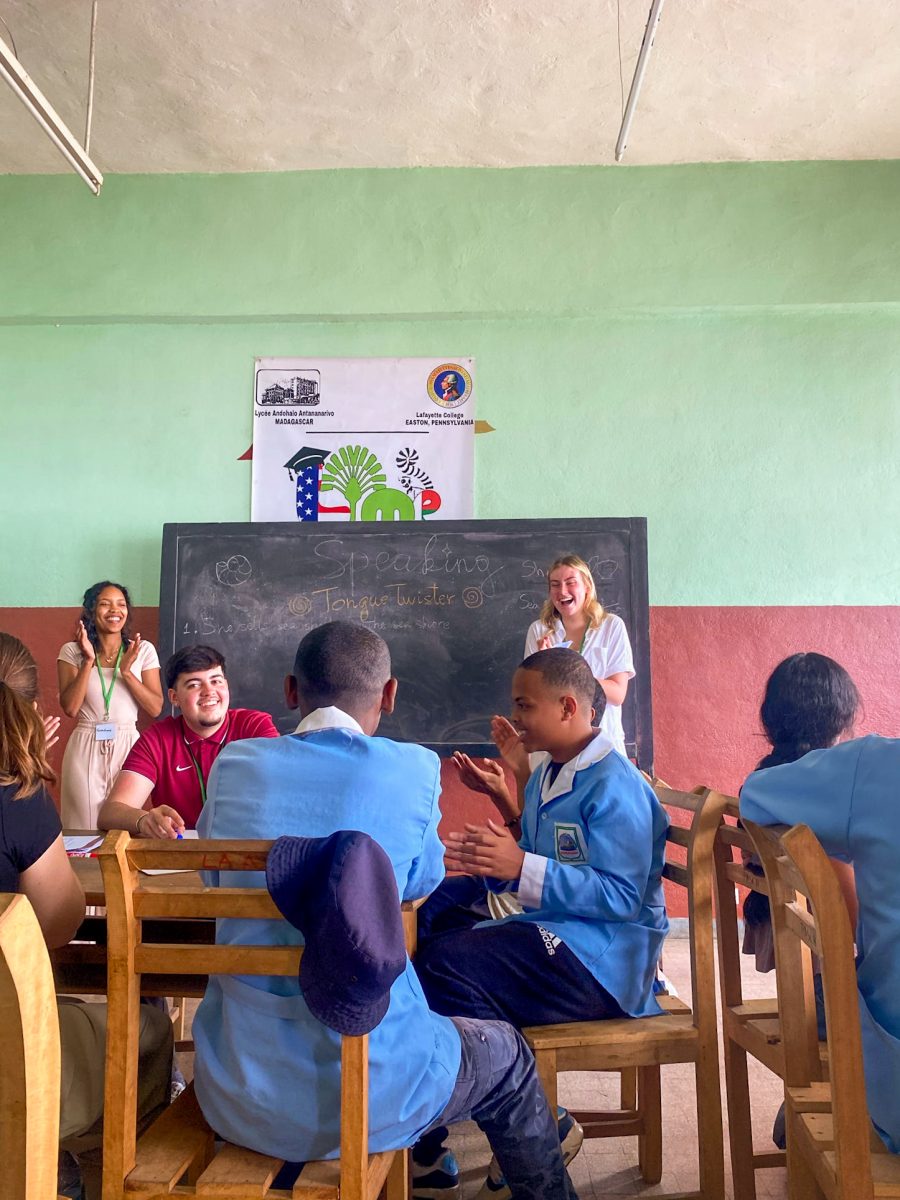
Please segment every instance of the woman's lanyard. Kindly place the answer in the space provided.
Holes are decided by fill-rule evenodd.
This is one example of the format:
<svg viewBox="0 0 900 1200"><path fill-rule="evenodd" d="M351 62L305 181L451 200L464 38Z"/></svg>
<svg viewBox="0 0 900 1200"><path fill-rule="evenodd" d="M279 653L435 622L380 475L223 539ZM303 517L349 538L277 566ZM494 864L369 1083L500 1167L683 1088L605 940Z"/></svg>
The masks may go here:
<svg viewBox="0 0 900 1200"><path fill-rule="evenodd" d="M113 670L113 675L107 690L106 684L98 655L96 661L104 707L104 720L108 722L109 718L111 699L118 675L120 662L122 658L125 644L121 644L119 649Z"/></svg>

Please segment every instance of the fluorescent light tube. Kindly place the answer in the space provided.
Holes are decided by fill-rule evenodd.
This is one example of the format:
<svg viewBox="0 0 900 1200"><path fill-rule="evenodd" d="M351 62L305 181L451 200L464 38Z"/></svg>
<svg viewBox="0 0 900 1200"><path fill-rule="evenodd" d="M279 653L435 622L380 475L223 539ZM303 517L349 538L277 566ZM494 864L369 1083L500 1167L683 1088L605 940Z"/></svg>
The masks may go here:
<svg viewBox="0 0 900 1200"><path fill-rule="evenodd" d="M665 0L653 0L642 42L627 102L615 148L615 161L620 162L624 155L632 121L646 70L656 31Z"/></svg>
<svg viewBox="0 0 900 1200"><path fill-rule="evenodd" d="M37 87L6 42L0 37L0 74L48 135L72 167L84 180L95 194L99 195L103 180L103 176L74 136Z"/></svg>

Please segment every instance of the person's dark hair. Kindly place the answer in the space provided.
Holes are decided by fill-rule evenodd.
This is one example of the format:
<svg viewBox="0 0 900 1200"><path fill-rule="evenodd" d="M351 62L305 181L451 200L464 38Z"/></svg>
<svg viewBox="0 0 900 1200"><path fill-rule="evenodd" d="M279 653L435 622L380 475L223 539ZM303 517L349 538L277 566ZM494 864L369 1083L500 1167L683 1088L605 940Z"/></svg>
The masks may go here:
<svg viewBox="0 0 900 1200"><path fill-rule="evenodd" d="M814 652L794 654L780 662L768 679L760 712L762 726L772 749L759 763L757 770L795 761L811 750L825 748L833 744L853 727L860 703L858 691L847 671L831 658Z"/></svg>
<svg viewBox="0 0 900 1200"><path fill-rule="evenodd" d="M38 692L37 668L31 653L20 640L7 633L0 633L0 785L18 785L13 799L25 798L34 794L46 782L52 782L56 777L46 760L46 737L43 722L34 707Z"/></svg>
<svg viewBox="0 0 900 1200"><path fill-rule="evenodd" d="M173 689L179 676L183 674L190 674L219 667L223 674L227 676L225 658L215 647L200 644L183 647L170 656L164 667L164 676L166 688Z"/></svg>
<svg viewBox="0 0 900 1200"><path fill-rule="evenodd" d="M124 596L128 612L121 634L123 646L127 647L131 640L131 626L132 604L128 589L122 584L108 580L103 580L92 585L85 591L82 602L82 610L80 618L84 625L89 639L95 650L99 655L100 646L94 617L97 601L101 593L105 588L112 587L118 589Z"/></svg>
<svg viewBox="0 0 900 1200"><path fill-rule="evenodd" d="M310 631L299 644L294 661L293 673L300 691L307 703L317 707L345 704L365 705L371 703L380 694L391 675L390 653L387 644L380 636L358 624L338 621L321 625Z"/></svg>
<svg viewBox="0 0 900 1200"><path fill-rule="evenodd" d="M595 697L595 692L603 690L597 688L595 679L587 663L581 654L568 648L555 647L546 650L538 651L525 658L519 665L519 669L538 672L548 687L559 690L561 694L571 694L587 708L595 707L595 720L599 720L605 707L605 701ZM597 709L597 702L602 706Z"/></svg>
<svg viewBox="0 0 900 1200"><path fill-rule="evenodd" d="M847 671L830 657L813 652L793 654L778 664L767 681L760 711L760 718L764 733L772 748L759 762L756 769L760 770L797 761L810 751L830 747L844 734L852 730L860 704L858 691ZM769 920L770 908L767 896L751 891L744 901L744 918L749 926L763 925ZM762 870L753 863L747 867L760 875Z"/></svg>

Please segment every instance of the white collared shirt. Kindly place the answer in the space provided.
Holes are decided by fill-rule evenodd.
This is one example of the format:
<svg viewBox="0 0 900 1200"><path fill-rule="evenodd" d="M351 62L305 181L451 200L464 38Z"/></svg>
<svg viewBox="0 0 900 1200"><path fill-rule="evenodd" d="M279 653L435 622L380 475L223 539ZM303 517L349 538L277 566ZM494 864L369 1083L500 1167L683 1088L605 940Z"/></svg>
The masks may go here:
<svg viewBox="0 0 900 1200"><path fill-rule="evenodd" d="M293 733L299 734L328 729L342 728L355 732L364 733L363 729L354 718L336 706L327 706L314 710L300 721Z"/></svg>

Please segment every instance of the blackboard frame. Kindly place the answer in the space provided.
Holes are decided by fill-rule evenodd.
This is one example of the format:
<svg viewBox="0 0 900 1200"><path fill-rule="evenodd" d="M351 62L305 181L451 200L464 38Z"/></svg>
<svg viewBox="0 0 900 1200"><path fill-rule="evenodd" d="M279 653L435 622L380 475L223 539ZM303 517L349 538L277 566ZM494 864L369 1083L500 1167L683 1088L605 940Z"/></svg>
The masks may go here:
<svg viewBox="0 0 900 1200"><path fill-rule="evenodd" d="M631 610L626 617L634 655L636 675L629 689L635 736L627 745L628 752L646 772L653 774L653 747L646 517L623 518L589 518L476 520L428 522L429 531L446 535L472 533L483 527L485 534L527 534L529 525L544 534L551 529L563 553L570 546L586 557L591 544L604 533L626 538L630 551L627 557ZM160 652L163 663L180 642L177 636L178 569L180 542L185 538L228 536L264 538L268 535L313 536L339 531L341 538L363 538L377 531L370 523L319 524L315 523L246 523L189 523L165 524L163 530L160 590ZM452 743L422 741L424 745L447 757L456 747L476 756L495 756L493 743L456 740ZM422 535L422 522L392 524L391 533ZM216 637L196 638L216 644ZM527 625L522 626L523 643Z"/></svg>

